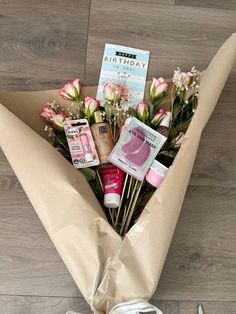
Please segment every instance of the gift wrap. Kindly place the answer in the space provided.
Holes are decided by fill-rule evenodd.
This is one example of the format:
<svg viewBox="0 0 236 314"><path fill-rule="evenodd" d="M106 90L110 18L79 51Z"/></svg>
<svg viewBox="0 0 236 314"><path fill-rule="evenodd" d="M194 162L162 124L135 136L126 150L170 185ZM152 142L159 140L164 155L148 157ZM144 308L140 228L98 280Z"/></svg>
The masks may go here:
<svg viewBox="0 0 236 314"><path fill-rule="evenodd" d="M45 125L39 117L39 112L46 102L55 100L66 103L58 95L57 91L15 92L0 92L0 145L14 171L45 228L82 294L90 305L93 312L99 314L109 313L113 307L125 302L131 302L136 299L149 300L156 289L178 219L198 148L202 131L214 109L236 57L236 34L233 34L219 50L208 67L202 74L199 92L199 103L182 145L160 188L155 192L147 204L136 224L129 231L123 239L117 234L109 224L97 200L83 175L78 171L48 143L44 129ZM82 91L83 96L87 95L96 96L96 87L84 87ZM114 313L120 313L115 307Z"/></svg>

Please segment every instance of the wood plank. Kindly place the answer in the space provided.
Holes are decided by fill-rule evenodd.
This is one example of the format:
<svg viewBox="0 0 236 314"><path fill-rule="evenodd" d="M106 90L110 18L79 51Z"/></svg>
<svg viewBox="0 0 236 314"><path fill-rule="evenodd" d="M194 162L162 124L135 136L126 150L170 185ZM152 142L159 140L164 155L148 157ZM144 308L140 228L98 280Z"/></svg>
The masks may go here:
<svg viewBox="0 0 236 314"><path fill-rule="evenodd" d="M7 314L19 313L30 314L65 314L69 310L78 312L82 312L84 314L90 314L92 313L87 304L83 298L70 298L48 297L43 297L21 296L0 296L0 306L2 313Z"/></svg>
<svg viewBox="0 0 236 314"><path fill-rule="evenodd" d="M147 3L154 4L159 4L174 5L176 0L145 0L146 5ZM140 1L142 4L143 0L127 0L127 2L131 2L136 3L139 5ZM118 1L120 0L116 0L114 1Z"/></svg>
<svg viewBox="0 0 236 314"><path fill-rule="evenodd" d="M23 190L6 159L4 163L2 161L4 157L2 153L0 155L0 248L0 294L54 296L81 296L81 295L53 245Z"/></svg>
<svg viewBox="0 0 236 314"><path fill-rule="evenodd" d="M192 185L222 186L229 187L236 187L236 163L235 165L236 156L235 147L236 143L236 139L235 135L236 131L236 125L235 120L236 116L235 103L236 92L235 88L236 78L236 72L233 71L226 85L214 112L203 132L198 153L191 178L190 183Z"/></svg>
<svg viewBox="0 0 236 314"><path fill-rule="evenodd" d="M89 0L69 0L66 5L66 10L64 3L56 0L48 2L42 2L25 0L20 3L16 0L8 1L4 0L0 2L0 40L1 44L0 49L0 66L1 70L0 79L0 89L14 89L27 90L55 88L59 87L68 80L77 77L84 78L85 50L87 39L87 30L89 11Z"/></svg>
<svg viewBox="0 0 236 314"><path fill-rule="evenodd" d="M127 45L132 47L143 48L151 51L151 59L148 77L159 76L170 77L174 69L179 66L185 69L190 68L194 65L201 70L205 69L220 46L231 34L235 25L235 11L225 10L215 10L203 8L195 8L183 6L164 5L144 3L134 6L132 2L108 0L101 1L93 0L91 3L86 70L85 79L88 84L97 84L99 75L104 45L107 42L118 44Z"/></svg>
<svg viewBox="0 0 236 314"><path fill-rule="evenodd" d="M152 304L162 311L165 314L179 314L179 303L176 301L161 300L157 300L151 299L150 302Z"/></svg>
<svg viewBox="0 0 236 314"><path fill-rule="evenodd" d="M204 313L209 314L235 314L236 312L236 303L234 302L202 302L201 300L200 305L201 303L204 310ZM184 314L197 313L196 311L198 303L196 302L187 302L181 301L180 304L180 314Z"/></svg>
<svg viewBox="0 0 236 314"><path fill-rule="evenodd" d="M189 6L194 7L200 7L213 8L220 9L235 10L236 8L236 4L235 0L224 0L226 1L217 0L211 1L213 0L197 0L199 1L191 0L176 0L176 4L179 5Z"/></svg>
<svg viewBox="0 0 236 314"><path fill-rule="evenodd" d="M236 213L235 208L236 188L202 187L191 186L188 189L181 214L163 271L158 288L153 298L173 300L184 300L227 301L236 301L235 291L236 273Z"/></svg>
<svg viewBox="0 0 236 314"><path fill-rule="evenodd" d="M29 314L41 314L39 313L48 314L65 314L68 310L77 312L85 314L91 314L92 312L89 307L89 306L83 298L70 298L62 297L64 298L56 297L44 297L22 296L6 296L0 295L0 309L4 310L4 314L20 313ZM156 306L166 314L179 314L178 307L179 307L178 302L172 301L160 301L152 300L149 302Z"/></svg>
<svg viewBox="0 0 236 314"><path fill-rule="evenodd" d="M236 187L236 166L235 162L236 158L236 150L235 152L236 139L231 137L235 134L236 129L236 125L233 123L232 118L226 119L226 117L222 117L221 119L214 119L214 115L211 121L215 124L213 130L215 130L215 134L210 132L210 128L211 122L209 124L209 133L207 129L203 134L190 181L190 185L197 185L229 187ZM219 125L220 121L228 121L229 123L223 132L220 134L220 129L217 133L217 128ZM214 123L218 120L218 124ZM232 130L234 133L231 133Z"/></svg>

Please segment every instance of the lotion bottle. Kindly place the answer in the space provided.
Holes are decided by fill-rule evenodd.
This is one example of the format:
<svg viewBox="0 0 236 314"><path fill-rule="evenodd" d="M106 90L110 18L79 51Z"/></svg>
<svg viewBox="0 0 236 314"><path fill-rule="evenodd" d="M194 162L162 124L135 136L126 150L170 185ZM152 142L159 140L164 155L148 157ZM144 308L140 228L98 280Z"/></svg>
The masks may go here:
<svg viewBox="0 0 236 314"><path fill-rule="evenodd" d="M114 146L109 125L107 122L104 122L102 117L100 111L96 111L94 114L95 124L91 125L91 130L93 137L97 150L99 157L101 165L109 162L107 160Z"/></svg>

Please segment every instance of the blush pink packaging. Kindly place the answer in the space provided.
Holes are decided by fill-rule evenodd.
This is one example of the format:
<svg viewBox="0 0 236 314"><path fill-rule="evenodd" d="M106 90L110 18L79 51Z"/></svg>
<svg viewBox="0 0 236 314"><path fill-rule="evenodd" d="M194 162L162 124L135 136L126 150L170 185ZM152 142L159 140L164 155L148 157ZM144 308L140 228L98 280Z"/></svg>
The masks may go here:
<svg viewBox="0 0 236 314"><path fill-rule="evenodd" d="M124 173L121 169L114 167L104 167L102 170L102 178L104 193L104 206L108 208L115 208L119 207L120 203L120 196L122 188L122 185Z"/></svg>
<svg viewBox="0 0 236 314"><path fill-rule="evenodd" d="M169 169L162 164L156 160L154 160L149 170L146 175L146 180L152 185L157 188L161 183L164 178L165 175L168 170Z"/></svg>
<svg viewBox="0 0 236 314"><path fill-rule="evenodd" d="M127 173L139 180L142 181L154 160L167 139L167 138L140 121L134 117L129 119L129 120L122 131L119 139L111 153L108 158L109 162L120 168Z"/></svg>
<svg viewBox="0 0 236 314"><path fill-rule="evenodd" d="M87 119L81 119L73 120L67 119L64 125L64 128L68 143L73 164L77 168L84 168L99 165L99 158L96 149L95 145L89 125Z"/></svg>

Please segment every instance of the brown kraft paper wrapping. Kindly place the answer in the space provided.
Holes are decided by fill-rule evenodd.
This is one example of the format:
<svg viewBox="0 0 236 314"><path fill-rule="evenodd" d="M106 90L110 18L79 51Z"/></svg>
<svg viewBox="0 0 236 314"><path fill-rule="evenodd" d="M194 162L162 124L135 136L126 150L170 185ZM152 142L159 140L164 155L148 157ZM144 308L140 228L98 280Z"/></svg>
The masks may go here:
<svg viewBox="0 0 236 314"><path fill-rule="evenodd" d="M115 304L137 298L150 299L156 289L179 215L196 155L202 131L214 109L236 57L236 33L232 35L219 50L208 67L203 73L200 85L198 107L186 135L185 140L173 164L170 168L160 188L154 194L146 206L140 218L123 239L110 227L100 206L84 177L55 150L45 139L44 124L40 119L38 113L46 102L52 100L60 100L57 91L23 92L0 92L0 145L38 215L64 262L82 293L94 312L98 314L108 313ZM84 95L94 96L96 92L96 87L86 87L82 89Z"/></svg>

